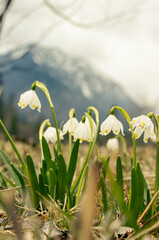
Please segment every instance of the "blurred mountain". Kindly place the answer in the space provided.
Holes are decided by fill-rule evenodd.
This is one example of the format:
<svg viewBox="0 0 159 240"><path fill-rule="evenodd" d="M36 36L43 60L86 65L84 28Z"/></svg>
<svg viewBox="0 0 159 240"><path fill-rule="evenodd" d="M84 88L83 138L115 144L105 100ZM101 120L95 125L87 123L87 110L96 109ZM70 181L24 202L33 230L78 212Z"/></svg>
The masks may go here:
<svg viewBox="0 0 159 240"><path fill-rule="evenodd" d="M61 49L40 47L33 45L25 47L19 47L5 54L0 56L0 77L1 85L3 85L3 90L2 99L5 106L5 112L4 116L9 113L12 108L13 115L17 114L17 119L24 123L30 123L34 124L38 121L40 122L44 119L48 118L52 119L51 111L48 104L45 96L43 92L37 89L37 93L41 101L42 107L41 114L28 108L22 110L18 108L17 103L21 94L29 89L34 81L37 80L44 83L47 87L49 91L54 104L57 117L59 124L63 121L67 121L69 111L73 106L76 110L76 115L79 120L87 110L87 107L92 106L96 107L99 111L100 119L102 122L109 113L111 106L118 105L124 108L132 116L136 116L141 112L141 108L129 97L120 85L116 83L109 77L103 76L96 72L87 61L81 58L76 58L64 53ZM10 117L5 120L9 121Z"/></svg>

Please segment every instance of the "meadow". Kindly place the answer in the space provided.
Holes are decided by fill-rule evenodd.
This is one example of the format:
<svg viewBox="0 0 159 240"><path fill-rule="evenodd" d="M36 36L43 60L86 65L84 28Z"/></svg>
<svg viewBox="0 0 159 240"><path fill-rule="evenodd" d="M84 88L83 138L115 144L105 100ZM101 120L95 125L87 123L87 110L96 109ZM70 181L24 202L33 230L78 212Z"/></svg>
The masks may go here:
<svg viewBox="0 0 159 240"><path fill-rule="evenodd" d="M53 125L51 124L52 120L48 119L42 122L39 131L39 143L35 146L14 140L7 130L4 123L0 120L2 135L0 143L0 157L1 161L0 182L0 227L1 239L17 239L21 240L32 239L100 239L157 239L159 225L158 221L159 209L158 201L159 191L159 117L151 112L146 115L136 116L131 119L128 113L121 106L115 106L110 109L110 115L100 124L98 110L92 106L87 109L80 122L76 119L75 108L70 109L68 121L60 126L57 122L53 102L48 90L43 83L35 81L29 90L21 94L18 106L22 109L29 106L33 110L42 111L40 101L36 93L36 88L40 89L45 93L53 118ZM114 139L119 141L119 147L115 149L115 142L112 146L100 145L97 141L99 134L104 138L111 133L114 135ZM115 116L116 111L120 112L125 118L129 126L129 140L131 144L127 147L123 125ZM68 144L61 143L68 133ZM142 137L143 141L142 146L137 143ZM95 117L91 118L92 112Z"/></svg>

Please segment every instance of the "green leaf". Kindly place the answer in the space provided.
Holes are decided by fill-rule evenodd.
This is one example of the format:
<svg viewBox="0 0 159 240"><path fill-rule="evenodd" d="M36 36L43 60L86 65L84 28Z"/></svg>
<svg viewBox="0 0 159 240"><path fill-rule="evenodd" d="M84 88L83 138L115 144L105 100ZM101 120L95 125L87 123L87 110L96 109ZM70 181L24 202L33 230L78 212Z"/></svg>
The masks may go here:
<svg viewBox="0 0 159 240"><path fill-rule="evenodd" d="M133 220L136 222L141 210L142 210L143 205L144 201L144 189L143 174L142 174L139 162L138 161L136 167L134 167L132 168L131 183L131 192L130 201L130 205L129 209L130 211L133 215Z"/></svg>
<svg viewBox="0 0 159 240"><path fill-rule="evenodd" d="M49 186L48 188L49 183L47 173L48 172L47 169L46 162L44 159L42 162L42 168L40 168L40 171L43 177L44 184L45 186L45 190L47 193L48 195L49 193Z"/></svg>
<svg viewBox="0 0 159 240"><path fill-rule="evenodd" d="M11 162L5 153L1 150L0 151L0 157L5 165L7 167L8 171L13 179L16 185L17 186L21 186L21 183L18 176L17 175L14 171L11 165Z"/></svg>
<svg viewBox="0 0 159 240"><path fill-rule="evenodd" d="M36 208L38 207L39 203L39 196L37 192L39 192L39 186L36 173L35 170L34 164L32 159L30 155L27 155L26 160L27 158L27 165L29 177L29 181L30 185L32 198L33 202L33 206Z"/></svg>
<svg viewBox="0 0 159 240"><path fill-rule="evenodd" d="M25 183L23 177L16 167L11 163L11 166L13 170L19 179L22 189L23 194L25 190Z"/></svg>
<svg viewBox="0 0 159 240"><path fill-rule="evenodd" d="M131 212L132 210L133 212L135 200L135 177L136 171L135 167L132 167L131 170L131 190L130 195L131 193L130 198L129 208Z"/></svg>
<svg viewBox="0 0 159 240"><path fill-rule="evenodd" d="M122 170L121 157L119 156L117 157L116 172L116 178L117 182L119 185L119 187L120 185L123 190L123 174Z"/></svg>
<svg viewBox="0 0 159 240"><path fill-rule="evenodd" d="M101 160L103 164L103 172L104 180L106 178L109 168L110 154L106 160L104 157L101 157Z"/></svg>
<svg viewBox="0 0 159 240"><path fill-rule="evenodd" d="M143 176L140 166L139 162L137 162L136 176L137 174L136 185L140 188L137 188L138 190L139 191L135 194L137 194L136 202L138 202L138 216L139 214L142 210L143 205L144 201L144 183Z"/></svg>
<svg viewBox="0 0 159 240"><path fill-rule="evenodd" d="M104 179L104 177L102 174L100 181L102 191L102 195L103 209L103 213L105 214L106 213L108 209L107 194L106 187Z"/></svg>
<svg viewBox="0 0 159 240"><path fill-rule="evenodd" d="M56 149L53 144L53 148L55 160L54 159L55 165L58 165L58 154Z"/></svg>
<svg viewBox="0 0 159 240"><path fill-rule="evenodd" d="M2 174L2 175L6 182L8 182L10 185L11 186L14 188L17 186L13 183L13 181L9 179L9 178L4 175L6 174Z"/></svg>
<svg viewBox="0 0 159 240"><path fill-rule="evenodd" d="M77 161L78 157L79 143L79 139L77 139L72 150L71 157L70 156L70 161L67 173L67 185L68 189L70 189L73 178L76 168Z"/></svg>
<svg viewBox="0 0 159 240"><path fill-rule="evenodd" d="M50 185L49 183L50 187L50 196L54 199L56 184L57 186L57 177L53 169L51 167L49 174L50 172L49 177L50 177L49 181L50 179Z"/></svg>
<svg viewBox="0 0 159 240"><path fill-rule="evenodd" d="M40 172L39 177L39 191L41 195L47 197L48 193L49 195L48 186L45 185L43 176Z"/></svg>
<svg viewBox="0 0 159 240"><path fill-rule="evenodd" d="M8 188L7 185L7 184L1 172L0 173L0 179L1 187L5 189Z"/></svg>
<svg viewBox="0 0 159 240"><path fill-rule="evenodd" d="M61 203L64 203L66 188L66 166L63 155L60 153L58 157L58 170L57 181L56 196L56 200L60 200Z"/></svg>
<svg viewBox="0 0 159 240"><path fill-rule="evenodd" d="M52 159L49 147L47 142L44 136L42 138L42 146L43 150L44 158L46 162L47 170L51 169L50 168L51 163L51 159Z"/></svg>

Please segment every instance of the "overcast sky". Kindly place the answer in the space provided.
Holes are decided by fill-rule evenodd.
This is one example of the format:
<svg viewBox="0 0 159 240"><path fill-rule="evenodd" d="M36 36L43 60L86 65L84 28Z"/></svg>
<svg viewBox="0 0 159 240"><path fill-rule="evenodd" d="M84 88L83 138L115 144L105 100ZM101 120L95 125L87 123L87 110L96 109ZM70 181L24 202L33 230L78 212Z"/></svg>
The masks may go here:
<svg viewBox="0 0 159 240"><path fill-rule="evenodd" d="M0 46L1 53L12 47L27 43L36 43L47 46L54 47L59 47L71 55L83 57L89 60L95 69L103 74L109 75L116 82L121 84L130 96L142 105L147 104L159 104L159 1L157 0L62 0L54 1L56 0L29 0L25 1L19 0L14 0L6 16L2 31ZM50 2L56 9L49 8L46 2ZM68 18L64 21L61 17ZM58 16L56 10L59 10Z"/></svg>

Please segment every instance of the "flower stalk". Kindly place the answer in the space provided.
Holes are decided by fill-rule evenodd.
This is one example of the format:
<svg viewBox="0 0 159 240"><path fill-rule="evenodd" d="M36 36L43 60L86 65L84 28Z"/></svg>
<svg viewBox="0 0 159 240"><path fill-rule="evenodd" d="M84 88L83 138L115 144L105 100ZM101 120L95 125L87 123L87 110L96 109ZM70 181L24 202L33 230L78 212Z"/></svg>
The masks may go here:
<svg viewBox="0 0 159 240"><path fill-rule="evenodd" d="M50 121L51 120L47 119L43 121L40 127L39 132L39 138L41 150L41 155L43 161L44 157L44 156L42 144L42 138L45 126L47 125L51 125L50 122Z"/></svg>
<svg viewBox="0 0 159 240"><path fill-rule="evenodd" d="M35 81L32 85L31 89L34 90L35 90L36 87L40 88L45 94L47 98L51 108L52 113L55 126L57 135L58 147L59 152L62 152L61 145L60 137L59 134L57 121L55 112L53 103L52 102L49 92L45 85L38 81Z"/></svg>
<svg viewBox="0 0 159 240"><path fill-rule="evenodd" d="M128 113L122 108L118 106L115 106L111 108L110 113L110 114L114 114L115 108L117 109L122 113L129 125L131 133L132 133L133 145L133 165L135 168L136 164L136 142L135 135L133 130L133 126L132 126L130 117Z"/></svg>
<svg viewBox="0 0 159 240"><path fill-rule="evenodd" d="M69 161L70 161L71 154L72 150L72 118L75 117L75 110L73 107L69 112L70 123L69 134ZM69 167L69 162L68 164Z"/></svg>
<svg viewBox="0 0 159 240"><path fill-rule="evenodd" d="M156 168L155 183L155 188L154 193L156 193L159 189L159 115L155 115L155 114L151 112L146 115L151 118L153 117L155 121L156 126L155 126L156 142Z"/></svg>
<svg viewBox="0 0 159 240"><path fill-rule="evenodd" d="M99 114L96 108L95 108L91 106L87 109L89 110L93 110L95 114L96 120L96 131L94 135L94 138L91 139L89 147L87 154L87 155L84 162L81 170L71 190L71 193L73 193L78 185L82 176L83 176L83 172L85 172L85 168L86 169L88 165L94 149L98 133L99 125ZM91 120L88 115L86 113L86 117L87 116L89 121L91 121ZM93 132L93 125L91 128ZM78 203L78 198L77 201ZM91 124L92 126L92 123Z"/></svg>

